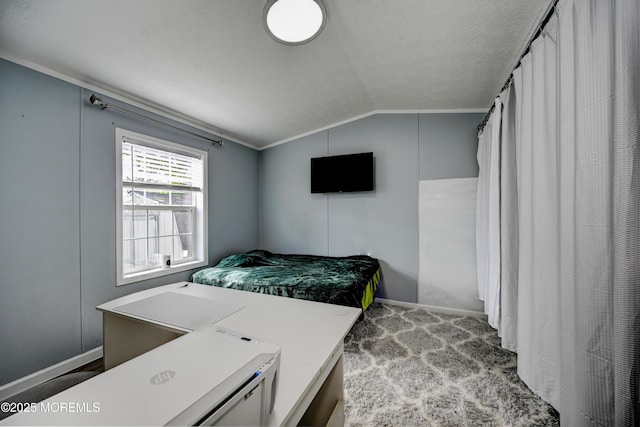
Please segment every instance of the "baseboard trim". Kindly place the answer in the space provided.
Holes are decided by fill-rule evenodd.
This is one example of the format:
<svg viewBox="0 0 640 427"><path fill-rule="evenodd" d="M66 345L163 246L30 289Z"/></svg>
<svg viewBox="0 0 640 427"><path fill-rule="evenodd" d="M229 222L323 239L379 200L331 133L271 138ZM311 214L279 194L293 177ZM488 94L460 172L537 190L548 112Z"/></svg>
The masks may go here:
<svg viewBox="0 0 640 427"><path fill-rule="evenodd" d="M461 316L468 316L487 320L487 315L481 312L469 310L444 307L427 305L407 302L380 298L375 298L375 302L385 304L411 308L415 308L438 313Z"/></svg>
<svg viewBox="0 0 640 427"><path fill-rule="evenodd" d="M103 356L103 347L99 346L89 351L73 357L51 366L6 384L0 387L0 402L8 398L39 384L43 383L98 359Z"/></svg>

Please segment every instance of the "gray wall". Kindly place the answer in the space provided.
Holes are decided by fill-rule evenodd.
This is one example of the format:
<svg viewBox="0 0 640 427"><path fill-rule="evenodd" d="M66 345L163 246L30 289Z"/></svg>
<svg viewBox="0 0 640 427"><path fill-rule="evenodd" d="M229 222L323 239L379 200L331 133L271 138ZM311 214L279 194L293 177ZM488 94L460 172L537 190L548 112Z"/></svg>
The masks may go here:
<svg viewBox="0 0 640 427"><path fill-rule="evenodd" d="M479 171L476 161L477 139L476 125L485 117L479 113L440 113L436 114L385 114L372 116L327 130L260 152L260 246L266 249L284 253L308 253L333 256L356 254L369 254L379 259L382 265L384 279L376 296L406 302L417 302L418 288L418 180L476 177ZM310 194L310 157L337 154L373 151L375 160L376 190L370 193L353 193L322 195Z"/></svg>
<svg viewBox="0 0 640 427"><path fill-rule="evenodd" d="M258 246L258 151L228 141L222 148L190 135L110 110L103 110L89 105L88 98L92 92L0 59L0 187L3 197L0 206L0 366L0 384L4 384L101 345L102 339L101 317L94 306L124 295L159 285L190 279L191 271L119 287L115 287L115 126L188 145L209 151L209 259L212 264L231 252L248 250ZM175 125L185 126L129 106L136 111Z"/></svg>
<svg viewBox="0 0 640 427"><path fill-rule="evenodd" d="M440 114L420 114L419 119L420 136L419 173L420 180L463 178L478 177L478 166L476 158L477 148L477 125L484 119L485 113L442 113Z"/></svg>

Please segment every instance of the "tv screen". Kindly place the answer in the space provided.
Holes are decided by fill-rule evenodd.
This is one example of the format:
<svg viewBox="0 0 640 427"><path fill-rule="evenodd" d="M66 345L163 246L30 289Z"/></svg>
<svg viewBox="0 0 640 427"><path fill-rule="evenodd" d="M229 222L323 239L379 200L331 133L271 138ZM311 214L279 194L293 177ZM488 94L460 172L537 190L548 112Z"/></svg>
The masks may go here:
<svg viewBox="0 0 640 427"><path fill-rule="evenodd" d="M311 193L325 193L348 192L373 191L374 185L373 152L355 154L325 157L315 158L311 158Z"/></svg>

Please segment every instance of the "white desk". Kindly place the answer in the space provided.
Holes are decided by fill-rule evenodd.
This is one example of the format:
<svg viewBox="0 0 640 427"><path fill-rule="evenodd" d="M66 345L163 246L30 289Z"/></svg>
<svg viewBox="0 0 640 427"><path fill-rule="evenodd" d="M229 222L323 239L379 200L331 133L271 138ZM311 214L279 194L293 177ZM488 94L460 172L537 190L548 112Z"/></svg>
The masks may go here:
<svg viewBox="0 0 640 427"><path fill-rule="evenodd" d="M129 295L106 303L97 308L103 312L105 365L107 369L193 330L193 325L189 326L165 323L152 319L118 311L118 307L170 291L186 295L211 299L244 307L213 323L218 326L279 345L281 349L280 375L276 400L269 424L274 426L304 424L342 424L343 374L342 354L344 338L361 313L360 309L234 290L190 283L181 282Z"/></svg>

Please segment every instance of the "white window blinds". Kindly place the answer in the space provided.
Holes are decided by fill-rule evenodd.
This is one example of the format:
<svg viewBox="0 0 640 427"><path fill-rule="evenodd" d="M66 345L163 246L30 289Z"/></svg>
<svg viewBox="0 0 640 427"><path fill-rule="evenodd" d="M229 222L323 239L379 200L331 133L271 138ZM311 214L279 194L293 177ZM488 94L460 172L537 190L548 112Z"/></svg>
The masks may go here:
<svg viewBox="0 0 640 427"><path fill-rule="evenodd" d="M137 188L170 190L177 191L202 191L203 185L203 166L201 156L195 153L181 152L155 148L145 141L139 141L133 138L124 136L122 142L122 180L123 184Z"/></svg>

